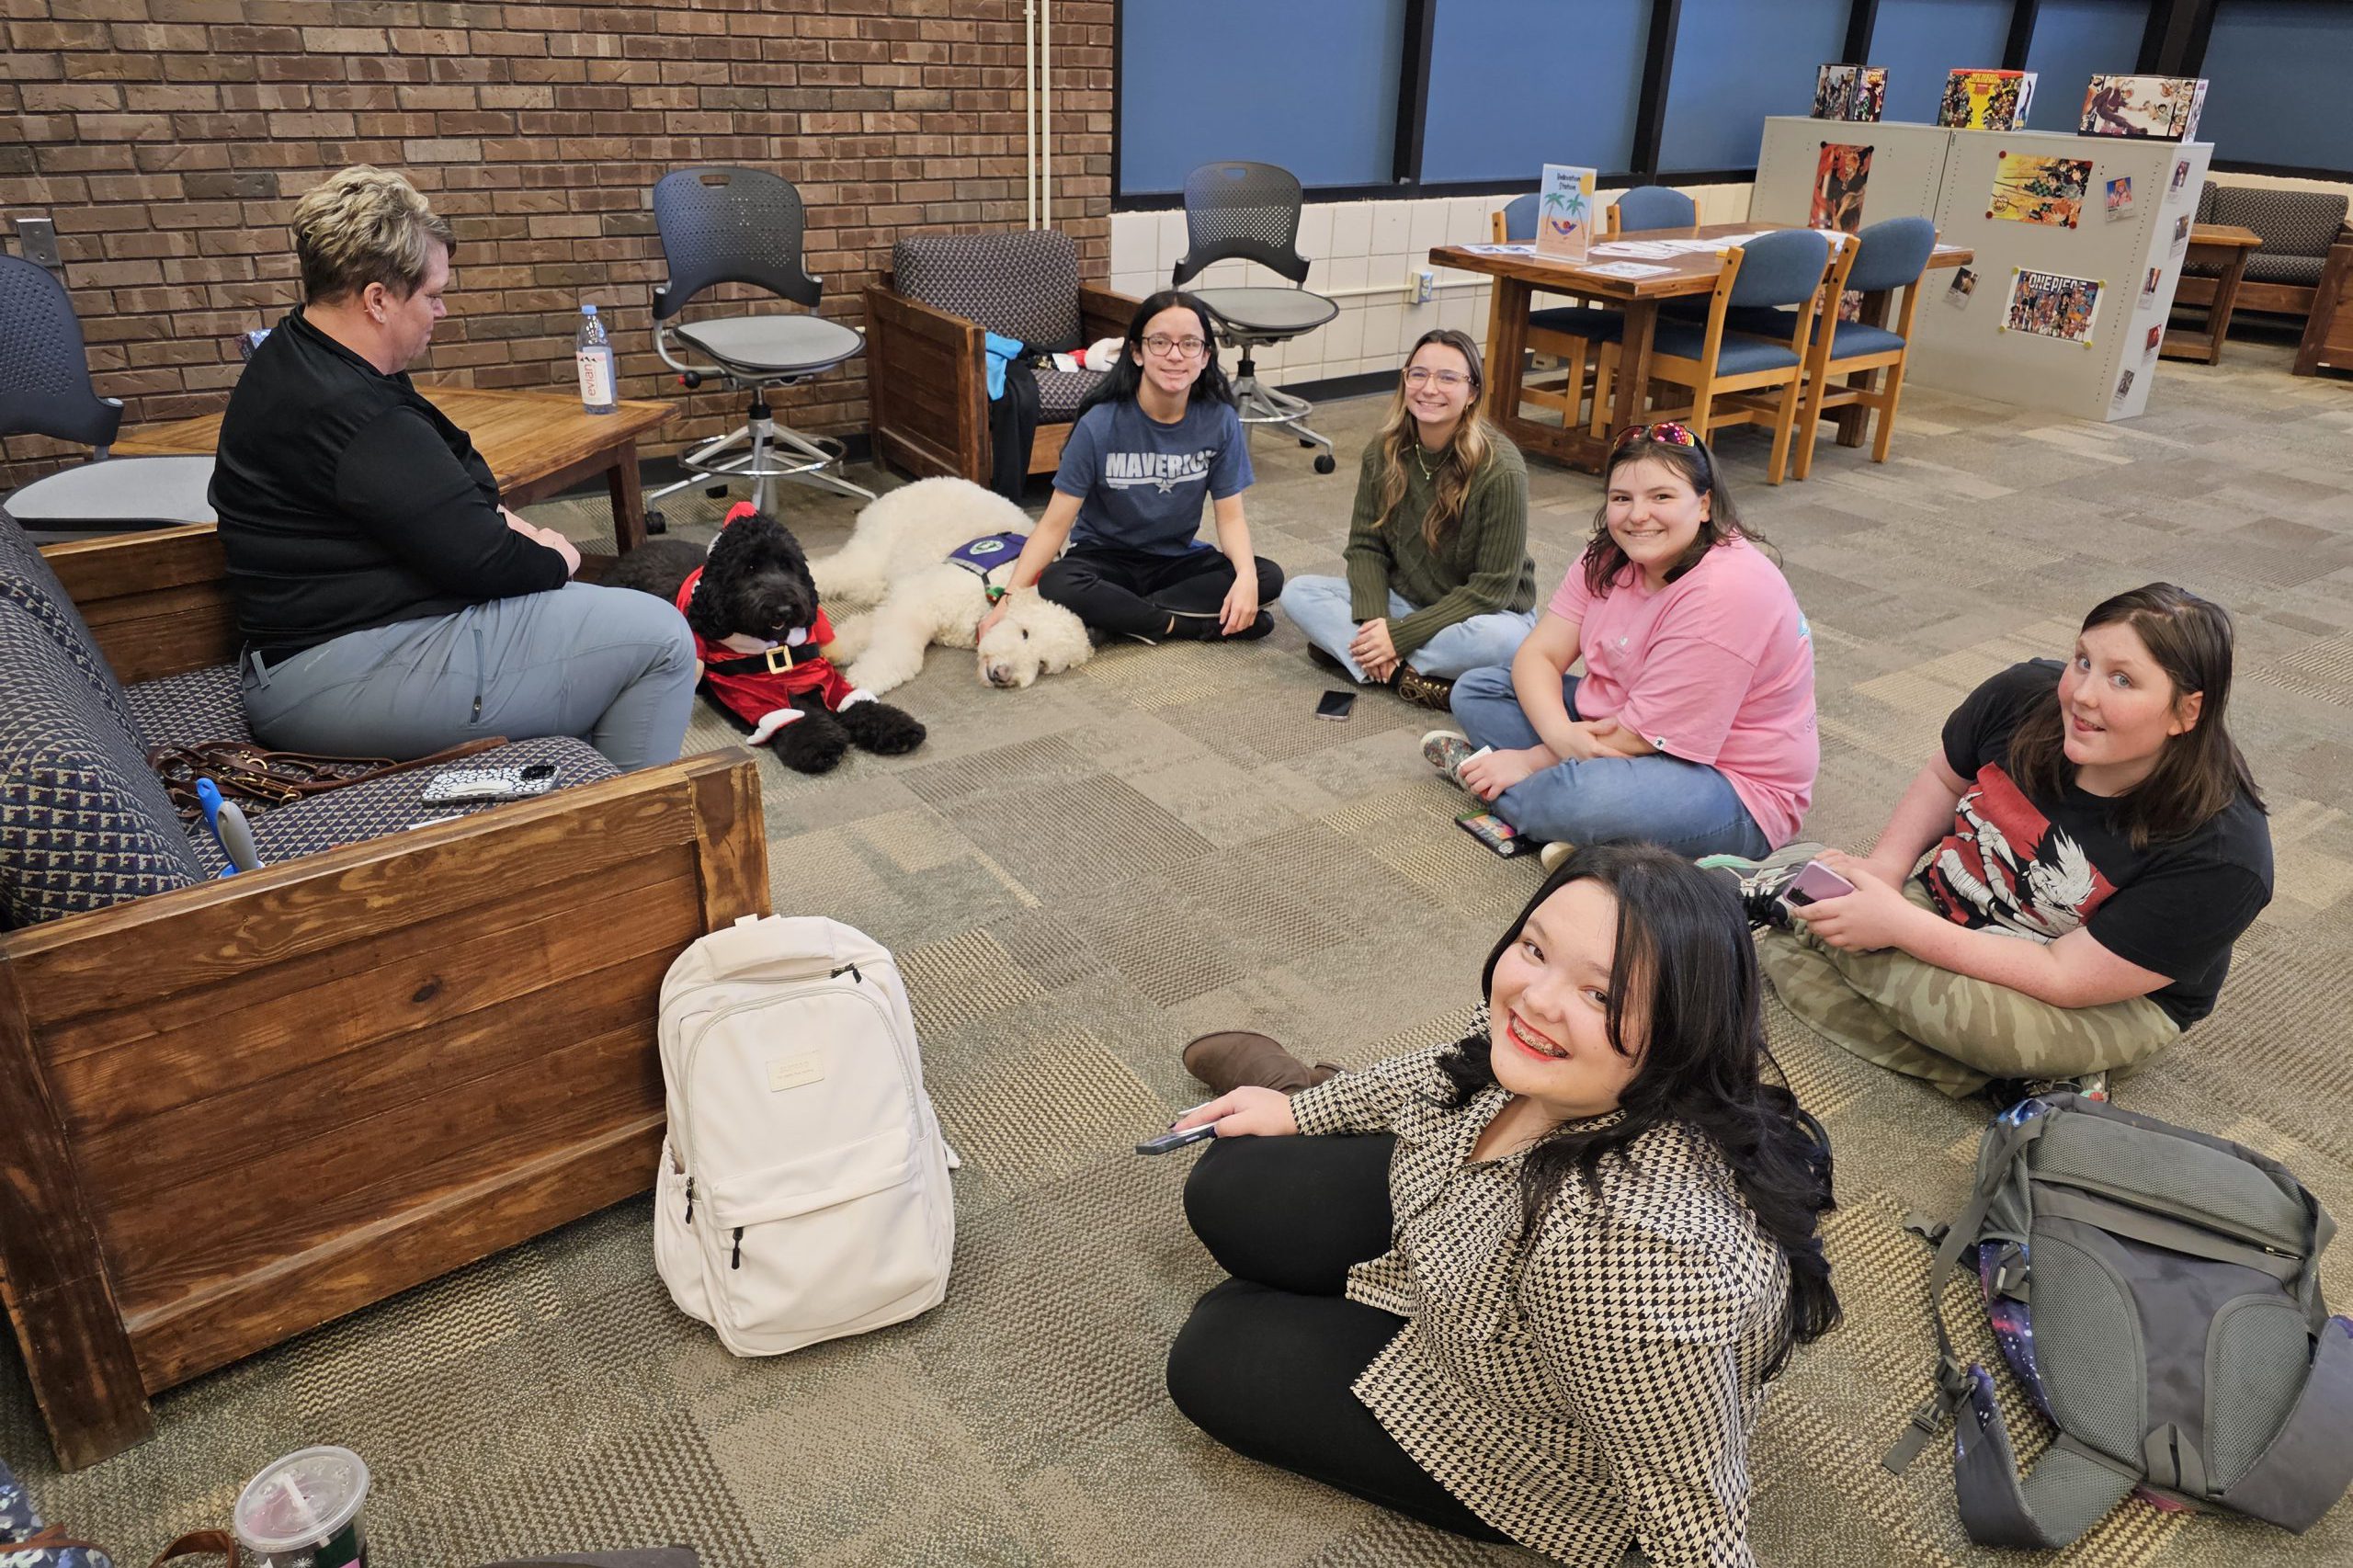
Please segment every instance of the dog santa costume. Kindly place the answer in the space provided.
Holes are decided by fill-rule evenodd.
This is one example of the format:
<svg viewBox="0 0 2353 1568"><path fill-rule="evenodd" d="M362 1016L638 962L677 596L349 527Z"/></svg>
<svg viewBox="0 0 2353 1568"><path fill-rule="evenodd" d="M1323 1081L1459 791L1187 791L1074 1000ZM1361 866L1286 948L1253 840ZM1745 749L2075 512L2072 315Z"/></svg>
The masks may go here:
<svg viewBox="0 0 2353 1568"><path fill-rule="evenodd" d="M822 605L817 607L811 626L791 629L780 642L738 632L715 642L694 631L695 652L714 699L751 727L748 744L764 744L782 728L804 717L793 698L813 692L826 711L838 712L861 701L876 700L870 693L851 685L822 650L835 640L835 632ZM704 569L699 566L682 582L676 603L682 615L688 613ZM750 503L738 503L724 516L722 528L756 510Z"/></svg>

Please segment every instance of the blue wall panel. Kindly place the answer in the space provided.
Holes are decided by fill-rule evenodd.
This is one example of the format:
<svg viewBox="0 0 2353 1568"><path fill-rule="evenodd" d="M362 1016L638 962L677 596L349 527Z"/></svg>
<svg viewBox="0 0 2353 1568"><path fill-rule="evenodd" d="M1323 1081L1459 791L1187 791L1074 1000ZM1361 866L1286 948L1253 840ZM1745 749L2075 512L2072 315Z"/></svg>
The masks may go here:
<svg viewBox="0 0 2353 1568"><path fill-rule="evenodd" d="M1752 0L1684 0L1671 73L1660 161L1664 173L1756 166L1765 117L1809 112L1819 64L1838 60L1843 51L1849 11L1848 0L1777 0L1769 6ZM1639 74L1642 58L1639 50L1628 68ZM1607 72L1610 62L1597 59L1593 72Z"/></svg>
<svg viewBox="0 0 2353 1568"><path fill-rule="evenodd" d="M2028 114L2029 129L2072 134L2077 131L2090 77L2096 74L2114 74L2133 73L2148 17L2148 0L2040 0L2026 66L2038 74L2036 96Z"/></svg>
<svg viewBox="0 0 2353 1568"><path fill-rule="evenodd" d="M1880 0L1867 63L1888 67L1890 77L1883 119L1893 122L1934 123L1949 71L1958 68L1996 68L2002 65L2012 10L2011 0ZM2037 97L2047 84L2038 80Z"/></svg>
<svg viewBox="0 0 2353 1568"><path fill-rule="evenodd" d="M1594 166L1607 176L1630 169L1648 25L1649 0L1440 0L1436 12L1422 173L1425 182L1522 180L1533 188L1546 162Z"/></svg>
<svg viewBox="0 0 2353 1568"><path fill-rule="evenodd" d="M1392 178L1405 0L1154 0L1122 6L1119 78L1119 194L1174 193L1196 165L1228 159L1248 159L1281 165L1309 187L1383 183Z"/></svg>
<svg viewBox="0 0 2353 1568"><path fill-rule="evenodd" d="M2353 106L2348 106L2347 83L2353 82L2353 6L2330 3L2292 3L2289 0L2221 0L2202 74L2211 81L2198 139L2213 142L2217 160L2353 173Z"/></svg>

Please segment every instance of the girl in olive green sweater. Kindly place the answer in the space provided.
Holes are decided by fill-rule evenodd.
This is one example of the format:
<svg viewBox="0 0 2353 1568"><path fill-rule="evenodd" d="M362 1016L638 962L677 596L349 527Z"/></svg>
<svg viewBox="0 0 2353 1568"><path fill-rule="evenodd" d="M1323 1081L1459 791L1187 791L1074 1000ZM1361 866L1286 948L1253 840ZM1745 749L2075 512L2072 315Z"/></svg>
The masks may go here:
<svg viewBox="0 0 2353 1568"><path fill-rule="evenodd" d="M1478 347L1467 335L1451 328L1425 333L1414 348L1383 428L1364 455L1345 555L1347 576L1294 576L1282 590L1279 604L1311 641L1360 683L1392 685L1410 700L1445 710L1453 677L1471 668L1507 664L1535 622L1536 574L1527 550L1527 476L1518 450L1482 418L1479 406L1483 381Z"/></svg>

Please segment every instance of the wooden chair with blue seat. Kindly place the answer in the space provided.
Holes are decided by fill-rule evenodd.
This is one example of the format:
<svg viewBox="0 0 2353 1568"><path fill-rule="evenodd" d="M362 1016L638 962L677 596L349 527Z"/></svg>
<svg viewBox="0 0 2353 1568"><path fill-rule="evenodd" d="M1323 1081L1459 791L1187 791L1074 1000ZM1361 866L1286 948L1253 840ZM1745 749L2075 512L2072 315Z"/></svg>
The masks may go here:
<svg viewBox="0 0 2353 1568"><path fill-rule="evenodd" d="M1599 342L1615 341L1622 335L1623 318L1614 311L1570 305L1530 312L1525 343L1529 351L1559 358L1564 366L1563 381L1554 384L1523 381L1520 385L1520 401L1562 413L1564 425L1574 426L1581 417L1582 400L1588 377L1588 361ZM1518 197L1490 216L1494 243L1530 243L1536 238L1539 193L1529 192ZM1500 373L1490 367L1490 376Z"/></svg>
<svg viewBox="0 0 2353 1568"><path fill-rule="evenodd" d="M1870 225L1843 248L1814 326L1807 364L1801 422L1796 437L1794 473L1802 481L1809 476L1822 415L1826 410L1853 408L1865 419L1874 411L1879 417L1871 453L1874 463L1887 461L1923 278L1938 238L1933 222L1923 217L1903 217ZM1894 329L1867 322L1836 320L1836 302L1844 292L1886 296L1903 290ZM1784 320L1768 321L1763 313L1739 312L1729 324L1737 330L1776 336L1790 324Z"/></svg>
<svg viewBox="0 0 2353 1568"><path fill-rule="evenodd" d="M1618 238L1621 233L1692 227L1699 222L1695 199L1672 187L1646 186L1628 188L1606 210L1606 238Z"/></svg>
<svg viewBox="0 0 2353 1568"><path fill-rule="evenodd" d="M1769 233L1726 251L1703 323L1662 317L1655 323L1648 380L1690 389L1690 403L1684 409L1654 408L1647 418L1678 420L1706 441L1712 430L1738 424L1769 424L1774 431L1768 482L1781 483L1800 404L1810 334L1833 276L1830 238L1816 230L1787 230ZM1727 321L1733 311L1789 308L1787 335L1772 339L1738 332ZM1603 436L1617 355L1606 352L1595 384L1593 435Z"/></svg>

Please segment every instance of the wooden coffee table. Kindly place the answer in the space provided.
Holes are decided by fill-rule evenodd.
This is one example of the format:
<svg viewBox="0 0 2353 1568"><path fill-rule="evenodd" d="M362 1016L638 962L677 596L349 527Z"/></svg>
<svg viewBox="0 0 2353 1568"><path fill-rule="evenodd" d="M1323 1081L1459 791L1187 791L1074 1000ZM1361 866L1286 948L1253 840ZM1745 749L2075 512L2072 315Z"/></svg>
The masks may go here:
<svg viewBox="0 0 2353 1568"><path fill-rule="evenodd" d="M626 553L646 538L636 438L670 417L674 404L623 401L611 415L586 414L576 398L563 394L424 385L418 390L469 437L491 468L505 504L518 507L557 494L600 473L606 474L610 493L617 548ZM214 415L139 428L114 449L124 455L210 454L217 450L221 416Z"/></svg>
<svg viewBox="0 0 2353 1568"><path fill-rule="evenodd" d="M2160 358L2194 359L2210 365L2216 363L2234 310L2236 296L2250 252L2263 244L2261 237L2250 230L2235 225L2193 224L2183 266L2194 260L2220 265L2204 331L2168 326L2159 350Z"/></svg>

